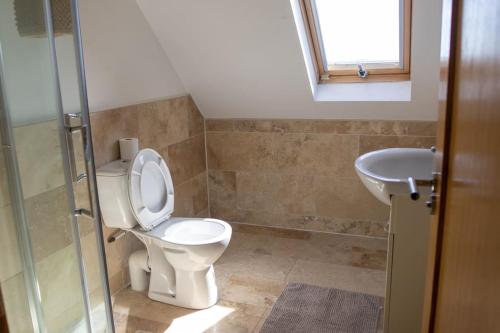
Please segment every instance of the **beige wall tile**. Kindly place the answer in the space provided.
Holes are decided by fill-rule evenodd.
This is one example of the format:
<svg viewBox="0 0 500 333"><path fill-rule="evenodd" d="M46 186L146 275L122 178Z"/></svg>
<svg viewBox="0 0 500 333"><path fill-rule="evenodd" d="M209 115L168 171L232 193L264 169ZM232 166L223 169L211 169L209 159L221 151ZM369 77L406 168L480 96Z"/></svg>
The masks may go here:
<svg viewBox="0 0 500 333"><path fill-rule="evenodd" d="M359 179L355 178L341 178L329 176L330 177L315 177L315 182L313 186L316 190L315 202L318 216L333 216L339 218L368 220L383 221L387 221L389 216L389 207L380 202L370 193L366 189Z"/></svg>
<svg viewBox="0 0 500 333"><path fill-rule="evenodd" d="M236 176L237 200L237 207L246 210L256 210L274 212L301 214L315 214L316 209L314 197L317 189L310 185L314 184L314 177L307 174L302 174L298 175L294 174L270 173L242 172L238 172Z"/></svg>
<svg viewBox="0 0 500 333"><path fill-rule="evenodd" d="M207 145L208 165L209 169L232 171L269 170L274 166L273 159L273 134L232 132L215 132L207 134Z"/></svg>
<svg viewBox="0 0 500 333"><path fill-rule="evenodd" d="M356 136L347 136L337 135L292 133L283 135L274 135L272 144L273 148L273 165L270 169L281 172L319 174L324 175L335 175L339 177L355 176L354 162L357 157L358 139Z"/></svg>
<svg viewBox="0 0 500 333"><path fill-rule="evenodd" d="M189 115L187 102L188 98L185 96L181 97L144 104L136 106L139 112L139 136L141 148L152 148L158 150L163 148L171 144L186 140L189 136Z"/></svg>
<svg viewBox="0 0 500 333"><path fill-rule="evenodd" d="M314 131L313 125L314 121L308 120L283 120L276 119L272 120L234 120L234 130L242 132L263 132L286 133L309 133Z"/></svg>
<svg viewBox="0 0 500 333"><path fill-rule="evenodd" d="M43 259L36 264L36 271L43 301L42 306L45 316L45 322L48 327L64 327L64 331L68 330L82 319L84 314L83 293L81 286L76 250L74 246L70 245L58 251ZM69 312L67 311L75 307L77 310Z"/></svg>
<svg viewBox="0 0 500 333"><path fill-rule="evenodd" d="M435 137L413 136L360 136L359 151L359 155L372 151L387 148L407 147L414 148L429 148L435 144Z"/></svg>
<svg viewBox="0 0 500 333"><path fill-rule="evenodd" d="M175 188L175 206L173 216L182 217L193 217L197 216L199 212L206 210L208 206L207 183L207 175L205 171L195 177L181 184L178 184Z"/></svg>
<svg viewBox="0 0 500 333"><path fill-rule="evenodd" d="M435 123L412 121L316 120L235 119L231 120L209 119L207 123L207 137L209 178L210 208L212 217L253 224L382 237L387 236L384 227L388 218L388 208L376 200L359 181L353 166L356 158L364 152L387 147L430 147L435 141Z"/></svg>
<svg viewBox="0 0 500 333"><path fill-rule="evenodd" d="M225 132L229 132L233 130L234 125L234 121L229 119L207 119L206 122L206 131L209 132L221 132L219 131Z"/></svg>
<svg viewBox="0 0 500 333"><path fill-rule="evenodd" d="M5 154L4 149L0 150L0 207L7 206L10 202L9 186L6 167L6 161L4 155Z"/></svg>
<svg viewBox="0 0 500 333"><path fill-rule="evenodd" d="M217 210L220 208L225 208L233 210L236 210L236 173L232 171L228 171L210 170L208 176L209 188L210 210Z"/></svg>
<svg viewBox="0 0 500 333"><path fill-rule="evenodd" d="M358 140L357 136L348 136L293 133L283 135L263 133L233 132L229 133L208 133L207 137L208 157L208 163L209 169L214 169L230 171L275 171L291 173L304 173L311 172L323 174L337 174L342 177L354 175L353 164L357 156Z"/></svg>
<svg viewBox="0 0 500 333"><path fill-rule="evenodd" d="M175 185L179 184L196 176L200 173L206 171L205 152L205 139L203 134L201 134L178 143L170 145L168 148L168 157L169 161L168 166L170 170L174 184Z"/></svg>
<svg viewBox="0 0 500 333"><path fill-rule="evenodd" d="M193 100L191 96L189 96L187 102L188 115L189 127L189 137L195 136L199 134L204 134L205 130L205 121L202 115Z"/></svg>
<svg viewBox="0 0 500 333"><path fill-rule="evenodd" d="M67 199L65 187L60 187L25 200L25 206L26 218L28 225L33 253L34 261L39 261L71 244L73 238L71 232L71 219L70 210Z"/></svg>
<svg viewBox="0 0 500 333"><path fill-rule="evenodd" d="M126 137L139 137L138 118L139 115L137 107L132 106L95 113L91 113L91 126L95 163L97 168L109 162L120 158L118 139Z"/></svg>
<svg viewBox="0 0 500 333"><path fill-rule="evenodd" d="M63 164L58 125L56 121L50 121L31 125L13 128L17 156L22 186L24 198L27 198L55 188L64 185L64 179Z"/></svg>
<svg viewBox="0 0 500 333"><path fill-rule="evenodd" d="M9 326L10 332L24 332L28 333L33 331L27 298L23 274L20 273L1 283L2 294Z"/></svg>
<svg viewBox="0 0 500 333"><path fill-rule="evenodd" d="M412 122L408 122L408 135L415 136L436 136L437 130L437 122L414 121Z"/></svg>
<svg viewBox="0 0 500 333"><path fill-rule="evenodd" d="M3 282L17 274L22 270L20 253L18 247L16 228L11 205L10 206L0 207L0 281Z"/></svg>

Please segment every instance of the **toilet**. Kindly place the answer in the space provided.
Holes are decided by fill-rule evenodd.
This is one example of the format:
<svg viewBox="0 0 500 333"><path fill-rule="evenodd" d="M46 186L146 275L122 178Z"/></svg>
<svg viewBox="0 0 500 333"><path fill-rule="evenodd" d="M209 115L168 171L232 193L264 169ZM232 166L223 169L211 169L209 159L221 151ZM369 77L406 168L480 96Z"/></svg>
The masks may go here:
<svg viewBox="0 0 500 333"><path fill-rule="evenodd" d="M171 217L174 207L174 190L170 172L163 158L154 149L143 149L130 161L117 160L107 164L97 170L97 178L100 206L104 223L108 227L120 229L131 232L146 245L146 250L134 251L129 259L132 290L143 291L148 290L148 296L154 300L186 308L203 309L212 306L217 302L218 296L213 264L224 252L230 241L232 230L229 224L221 220L208 218L185 218Z"/></svg>

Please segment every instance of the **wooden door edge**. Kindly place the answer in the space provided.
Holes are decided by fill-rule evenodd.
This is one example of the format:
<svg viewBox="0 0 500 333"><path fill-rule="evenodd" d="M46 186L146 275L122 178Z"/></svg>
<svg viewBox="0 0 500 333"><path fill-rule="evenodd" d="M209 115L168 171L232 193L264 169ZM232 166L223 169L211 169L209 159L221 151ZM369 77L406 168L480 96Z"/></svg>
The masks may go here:
<svg viewBox="0 0 500 333"><path fill-rule="evenodd" d="M448 13L443 12L442 17L449 15L449 26L444 28L444 19L443 21L442 34L449 28L449 39L441 42L449 43L448 59L442 59L441 68L441 89L447 89L440 96L445 96L445 100L440 100L439 121L438 119L437 148L437 158L440 159L440 173L437 177L436 192L437 196L436 201L435 215L432 216L429 231L427 255L427 266L422 318L421 333L429 333L434 332L434 327L436 312L436 307L441 259L442 242L444 229L444 222L446 202L446 194L450 156L450 148L452 121L453 101L455 84L455 72L457 55L458 49L457 45L459 32L458 27L460 8L460 0L449 0L451 4L448 9Z"/></svg>

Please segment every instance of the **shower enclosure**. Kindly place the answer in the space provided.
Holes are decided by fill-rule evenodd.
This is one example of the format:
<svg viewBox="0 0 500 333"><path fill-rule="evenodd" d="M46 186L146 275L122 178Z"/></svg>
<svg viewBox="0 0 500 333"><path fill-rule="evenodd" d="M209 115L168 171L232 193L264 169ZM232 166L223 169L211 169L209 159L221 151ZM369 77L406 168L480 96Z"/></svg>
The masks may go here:
<svg viewBox="0 0 500 333"><path fill-rule="evenodd" d="M0 292L2 299L0 320L6 316L9 332L114 332L97 196L81 45L77 4L76 0L0 0L0 126L2 150L0 156Z"/></svg>

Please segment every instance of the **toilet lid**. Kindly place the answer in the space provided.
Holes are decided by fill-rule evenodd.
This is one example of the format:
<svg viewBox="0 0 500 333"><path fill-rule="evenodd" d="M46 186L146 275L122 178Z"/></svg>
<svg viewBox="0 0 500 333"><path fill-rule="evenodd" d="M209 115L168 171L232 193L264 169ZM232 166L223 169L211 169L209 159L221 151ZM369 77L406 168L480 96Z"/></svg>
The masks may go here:
<svg viewBox="0 0 500 333"><path fill-rule="evenodd" d="M174 195L172 179L168 168L164 160L157 152L152 149L143 149L136 155L129 168L129 197L132 210L138 222L144 230L150 230L162 222L168 219L173 211L174 205Z"/></svg>

